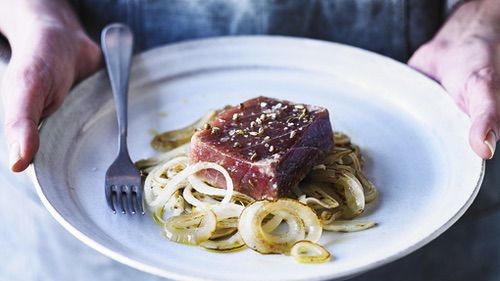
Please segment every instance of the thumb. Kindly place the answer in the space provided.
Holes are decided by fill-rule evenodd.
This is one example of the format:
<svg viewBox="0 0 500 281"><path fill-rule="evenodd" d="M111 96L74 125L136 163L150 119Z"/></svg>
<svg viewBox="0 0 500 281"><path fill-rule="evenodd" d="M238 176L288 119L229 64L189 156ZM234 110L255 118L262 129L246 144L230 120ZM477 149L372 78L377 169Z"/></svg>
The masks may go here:
<svg viewBox="0 0 500 281"><path fill-rule="evenodd" d="M9 152L9 163L12 171L19 172L25 169L29 164L37 151L39 144L38 124L47 101L52 85L49 66L43 60L37 59L19 59L13 56L5 72L4 81L2 85L2 92L4 107L4 126Z"/></svg>
<svg viewBox="0 0 500 281"><path fill-rule="evenodd" d="M436 68L435 61L436 52L439 50L431 44L427 43L419 48L411 57L408 62L408 65L414 69L422 73L435 80L437 80L437 73Z"/></svg>
<svg viewBox="0 0 500 281"><path fill-rule="evenodd" d="M493 69L489 67L487 67L473 73L467 80L465 89L467 98L468 111L472 121L469 138L471 146L476 153L484 159L492 159L496 148L496 142L500 136L500 127L499 120L500 104L499 100L500 92L499 82Z"/></svg>

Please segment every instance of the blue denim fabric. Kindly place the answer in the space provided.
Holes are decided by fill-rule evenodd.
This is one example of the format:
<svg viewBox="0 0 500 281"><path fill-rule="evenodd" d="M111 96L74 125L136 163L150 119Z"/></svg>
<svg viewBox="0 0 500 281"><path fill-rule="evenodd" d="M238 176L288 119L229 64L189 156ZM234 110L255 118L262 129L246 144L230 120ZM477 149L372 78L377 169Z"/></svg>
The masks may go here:
<svg viewBox="0 0 500 281"><path fill-rule="evenodd" d="M97 39L102 27L108 23L118 21L128 23L135 31L139 51L172 42L204 37L239 34L274 34L309 37L355 45L403 60L407 58L416 47L432 37L442 20L443 8L441 1L434 0L225 0L74 0L74 4L88 32ZM12 175L7 168L7 152L0 149L0 176L2 180L0 202L0 280L25 281L69 280L76 281L99 280L105 281L120 280L160 281L165 280L122 265L100 254L86 246L68 233L48 214L39 201L28 178L22 175ZM404 258L355 278L351 281L456 281L469 280L500 281L500 224L494 222L500 221L500 172L500 152L496 157L488 162L483 187L474 203L464 216L449 230L428 245ZM0 140L0 147L6 147L3 136ZM0 121L0 136L3 131Z"/></svg>
<svg viewBox="0 0 500 281"><path fill-rule="evenodd" d="M190 39L224 35L271 34L314 38L354 45L405 61L419 45L430 39L442 22L444 1L434 0L127 0L74 0L75 7L89 33L97 40L100 31L107 23L118 21L128 23L135 32L138 50L143 50L168 43Z"/></svg>

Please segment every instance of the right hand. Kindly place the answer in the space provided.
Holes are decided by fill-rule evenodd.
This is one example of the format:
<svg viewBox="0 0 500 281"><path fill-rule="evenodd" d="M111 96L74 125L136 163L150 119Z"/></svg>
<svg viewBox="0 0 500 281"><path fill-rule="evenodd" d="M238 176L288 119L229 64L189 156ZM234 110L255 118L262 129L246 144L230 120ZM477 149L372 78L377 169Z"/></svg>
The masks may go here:
<svg viewBox="0 0 500 281"><path fill-rule="evenodd" d="M12 171L17 172L24 170L29 164L38 149L39 143L38 125L41 119L53 112L60 106L73 84L96 71L100 66L102 61L100 49L84 32L70 7L64 1L56 0L37 0L24 3L25 9L17 9L18 14L0 22L0 28L9 41L12 51L12 55L5 73L1 91L4 105L4 126L9 152L9 160ZM37 12L36 17L30 12ZM44 5L43 9L36 6Z"/></svg>

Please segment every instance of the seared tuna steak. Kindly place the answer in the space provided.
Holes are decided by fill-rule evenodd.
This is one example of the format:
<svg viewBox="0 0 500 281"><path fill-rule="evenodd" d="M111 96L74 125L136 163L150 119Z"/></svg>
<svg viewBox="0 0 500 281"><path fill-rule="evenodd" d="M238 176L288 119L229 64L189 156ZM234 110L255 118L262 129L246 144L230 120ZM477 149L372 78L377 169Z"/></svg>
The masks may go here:
<svg viewBox="0 0 500 281"><path fill-rule="evenodd" d="M237 106L227 108L201 130L195 133L191 141L190 161L194 163L202 161L213 162L221 165L228 171L233 181L235 190L242 192L256 199L274 199L286 196L290 193L292 187L304 178L311 168L319 162L333 146L333 139L332 130L327 109L316 106L295 103L264 97L259 97L244 102ZM225 187L225 179L220 173L213 170L204 170L198 175L210 184L220 187Z"/></svg>

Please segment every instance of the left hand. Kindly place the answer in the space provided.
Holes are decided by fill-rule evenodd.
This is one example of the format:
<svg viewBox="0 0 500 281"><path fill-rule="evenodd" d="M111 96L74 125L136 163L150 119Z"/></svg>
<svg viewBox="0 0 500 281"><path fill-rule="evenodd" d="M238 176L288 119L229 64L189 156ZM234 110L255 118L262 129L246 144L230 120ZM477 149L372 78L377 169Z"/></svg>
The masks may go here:
<svg viewBox="0 0 500 281"><path fill-rule="evenodd" d="M458 8L433 39L418 49L408 62L409 65L439 82L450 94L461 109L469 115L472 121L469 137L469 141L473 150L483 159L491 159L495 153L496 143L500 136L500 4L498 0L477 0L465 3Z"/></svg>

